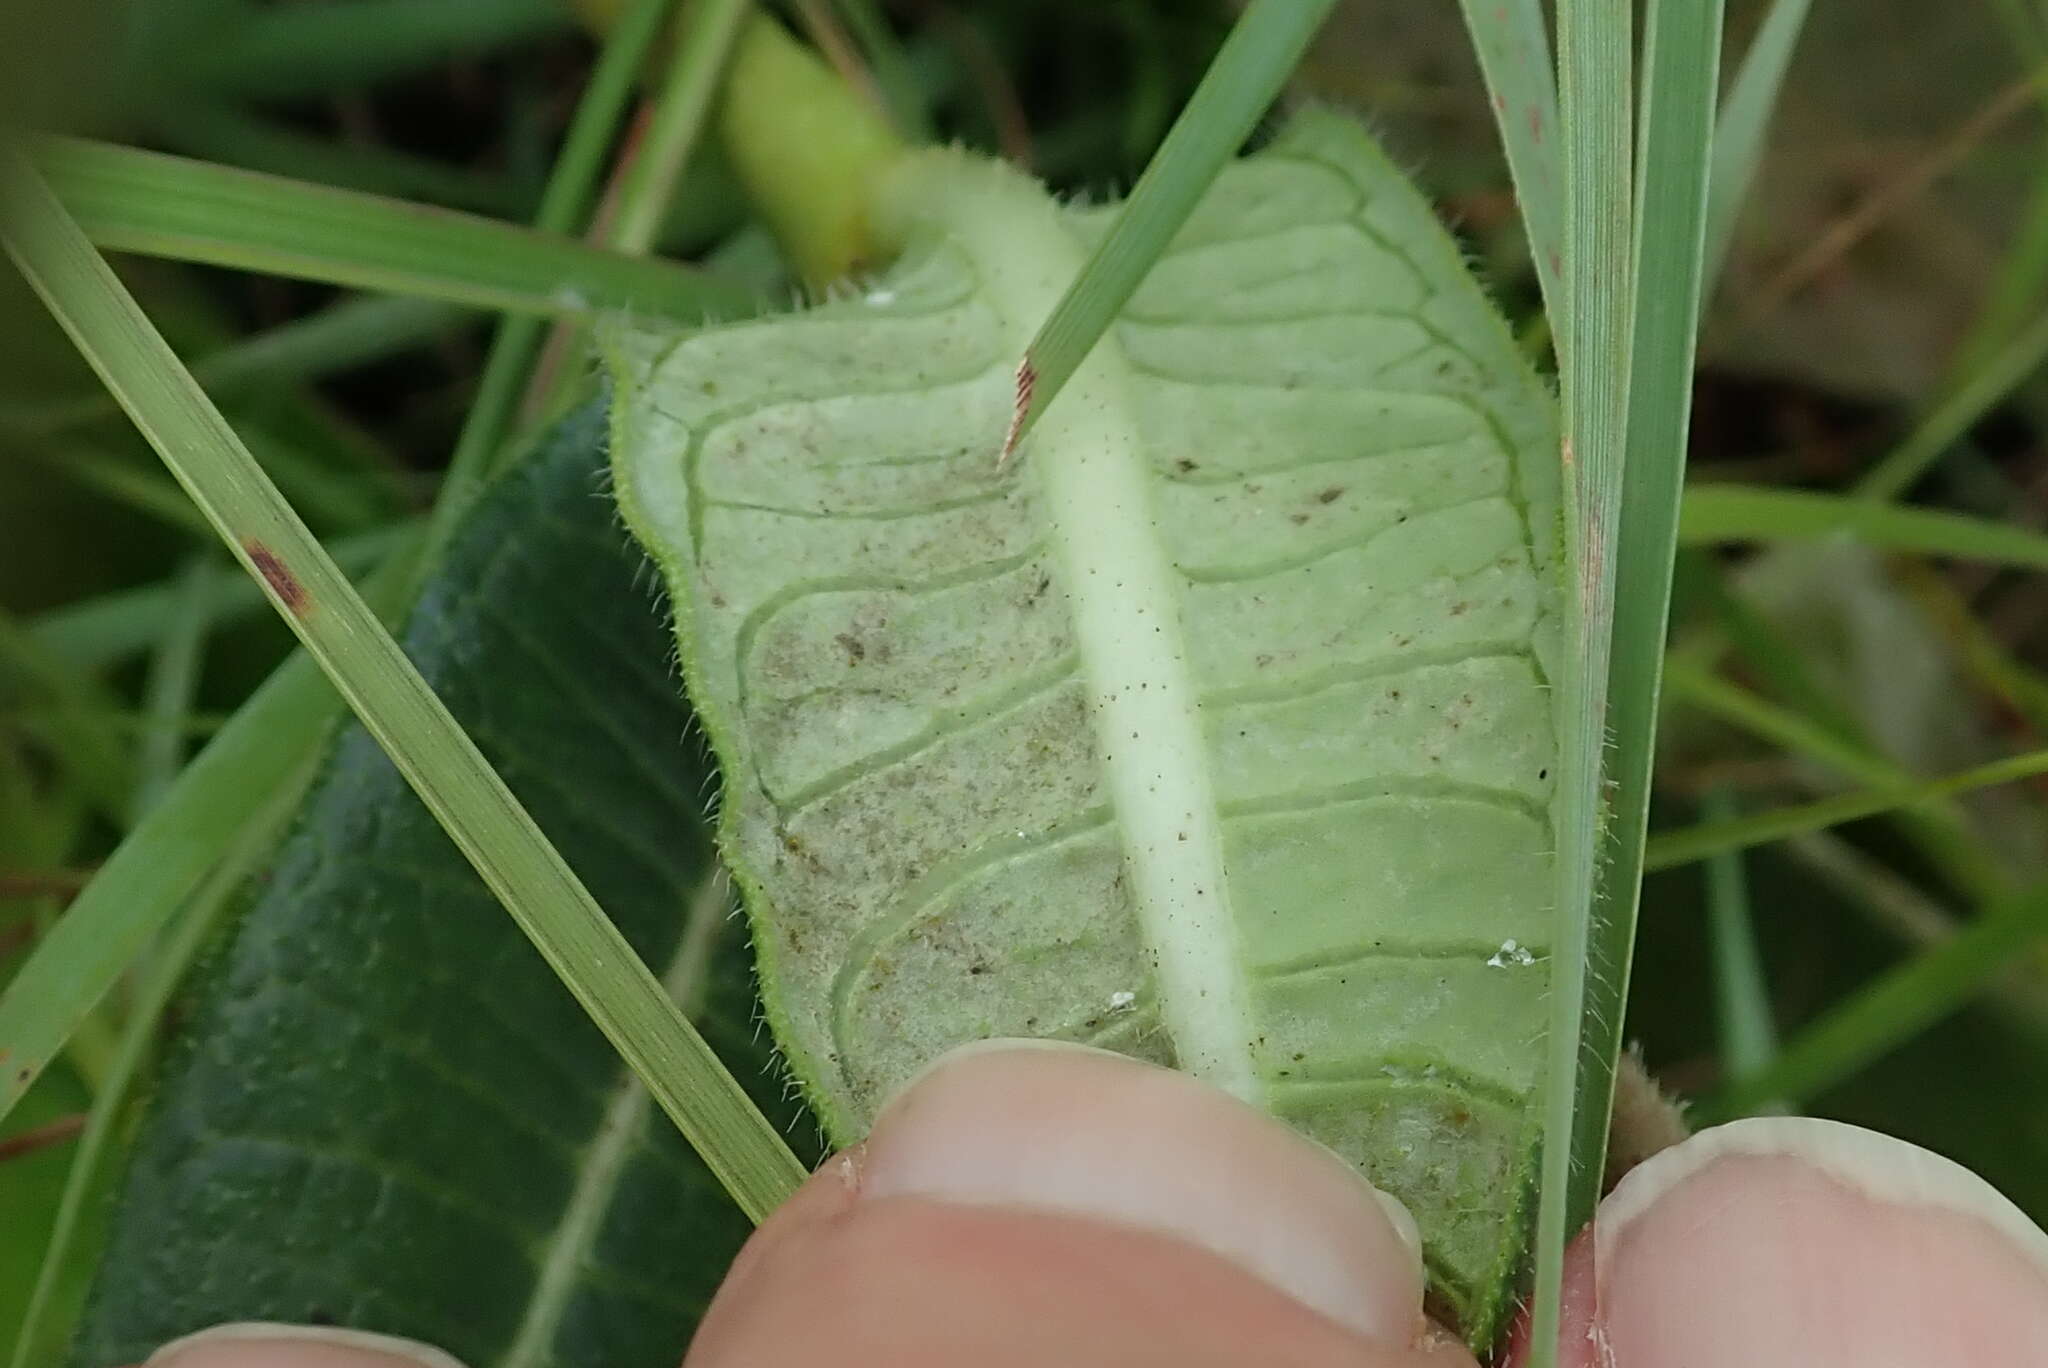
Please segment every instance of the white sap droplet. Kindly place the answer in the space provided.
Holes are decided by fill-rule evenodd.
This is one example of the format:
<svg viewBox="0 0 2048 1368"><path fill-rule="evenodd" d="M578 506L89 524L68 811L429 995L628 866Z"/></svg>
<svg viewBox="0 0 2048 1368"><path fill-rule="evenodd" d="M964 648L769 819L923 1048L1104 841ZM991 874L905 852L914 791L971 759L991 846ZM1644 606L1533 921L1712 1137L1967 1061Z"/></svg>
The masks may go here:
<svg viewBox="0 0 2048 1368"><path fill-rule="evenodd" d="M1112 993L1109 999L1109 1011L1114 1012L1120 1012L1130 1010L1134 1005L1136 996L1134 992L1127 990L1120 990Z"/></svg>
<svg viewBox="0 0 2048 1368"><path fill-rule="evenodd" d="M1490 967L1526 966L1534 963L1535 957L1532 952L1520 946L1514 938L1508 938L1502 944L1497 952L1485 962Z"/></svg>
<svg viewBox="0 0 2048 1368"><path fill-rule="evenodd" d="M877 288L869 292L865 297L865 302L874 306L884 306L894 302L897 296L893 289Z"/></svg>

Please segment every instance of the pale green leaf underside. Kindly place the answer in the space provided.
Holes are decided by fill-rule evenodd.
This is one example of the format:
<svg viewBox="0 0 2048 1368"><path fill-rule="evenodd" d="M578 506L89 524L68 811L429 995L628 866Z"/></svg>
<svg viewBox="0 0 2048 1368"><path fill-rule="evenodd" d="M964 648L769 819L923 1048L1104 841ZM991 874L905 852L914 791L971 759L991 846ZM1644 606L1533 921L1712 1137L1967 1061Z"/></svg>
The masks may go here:
<svg viewBox="0 0 2048 1368"><path fill-rule="evenodd" d="M905 254L868 292L798 315L701 333L639 331L614 338L615 461L626 514L668 574L690 689L724 765L726 853L749 897L771 1020L836 1137L859 1136L885 1094L946 1046L989 1035L1059 1035L1181 1065L1257 1101L1353 1158L1421 1218L1438 1290L1474 1335L1490 1334L1520 1250L1547 969L1556 464L1552 407L1424 203L1353 124L1312 114L1226 173L1010 466L996 469L1016 359L1105 226L1104 212L1063 209L1016 171L949 152L911 157L885 195Z"/></svg>

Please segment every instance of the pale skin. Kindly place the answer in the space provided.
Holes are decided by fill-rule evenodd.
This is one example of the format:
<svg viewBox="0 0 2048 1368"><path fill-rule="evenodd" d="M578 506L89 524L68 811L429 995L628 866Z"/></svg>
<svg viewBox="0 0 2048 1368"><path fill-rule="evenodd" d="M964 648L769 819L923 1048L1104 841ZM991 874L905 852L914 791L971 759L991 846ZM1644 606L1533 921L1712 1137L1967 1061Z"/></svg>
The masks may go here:
<svg viewBox="0 0 2048 1368"><path fill-rule="evenodd" d="M1186 1077L1089 1051L993 1046L946 1058L885 1109L868 1144L833 1159L755 1234L733 1267L685 1361L685 1368L830 1363L846 1368L1167 1368L1474 1368L1468 1351L1425 1321L1412 1222L1339 1160L1221 1092ZM1573 1248L1560 1360L1568 1368L2017 1368L2048 1363L2048 1237L1973 1175L1903 1143L1823 1122L1790 1120L1722 1128L1656 1157L1624 1182ZM150 1362L188 1368L449 1368L450 1358L409 1342L269 1325L204 1333L161 1350Z"/></svg>

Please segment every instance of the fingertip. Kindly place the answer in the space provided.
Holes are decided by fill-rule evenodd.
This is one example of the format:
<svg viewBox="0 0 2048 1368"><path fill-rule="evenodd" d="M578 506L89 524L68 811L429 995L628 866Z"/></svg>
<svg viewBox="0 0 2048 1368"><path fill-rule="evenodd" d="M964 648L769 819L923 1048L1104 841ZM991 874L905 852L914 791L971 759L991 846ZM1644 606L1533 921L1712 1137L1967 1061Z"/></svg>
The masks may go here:
<svg viewBox="0 0 2048 1368"><path fill-rule="evenodd" d="M1329 1318L1378 1343L1408 1346L1422 1333L1423 1268L1414 1222L1393 1198L1376 1190L1347 1162L1265 1114L1196 1079L1105 1051L1037 1043L987 1042L941 1058L884 1108L864 1151L860 1184L863 1197L912 1196L970 1205L1007 1205L1080 1216L1176 1237L1220 1255Z"/></svg>
<svg viewBox="0 0 2048 1368"><path fill-rule="evenodd" d="M1591 1255L1598 1329L1614 1362L1633 1368L1715 1368L1784 1363L1936 1363L1964 1368L2048 1361L2048 1238L2017 1207L1964 1167L1893 1137L1815 1118L1758 1118L1706 1131L1636 1168L1603 1203L1595 1224Z"/></svg>
<svg viewBox="0 0 2048 1368"><path fill-rule="evenodd" d="M166 1343L148 1357L142 1368L464 1368L458 1359L433 1346L400 1337L349 1328L264 1322L239 1322L210 1327Z"/></svg>

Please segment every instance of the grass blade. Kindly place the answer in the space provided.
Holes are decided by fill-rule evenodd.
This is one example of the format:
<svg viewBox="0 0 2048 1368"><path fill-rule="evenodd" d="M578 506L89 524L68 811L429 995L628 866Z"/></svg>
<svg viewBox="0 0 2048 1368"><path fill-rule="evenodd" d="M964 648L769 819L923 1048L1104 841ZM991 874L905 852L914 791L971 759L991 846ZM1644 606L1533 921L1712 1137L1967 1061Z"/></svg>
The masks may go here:
<svg viewBox="0 0 2048 1368"><path fill-rule="evenodd" d="M1714 964L1715 1001L1723 1076L1737 1079L1760 1072L1777 1054L1777 1041L1765 976L1754 937L1747 875L1741 851L1729 850L1708 857L1706 872L1710 946ZM1725 790L1715 790L1703 805L1711 820L1727 820L1736 816L1734 797Z"/></svg>
<svg viewBox="0 0 2048 1368"><path fill-rule="evenodd" d="M1688 544L1813 541L1846 536L1883 551L1935 555L2029 569L2048 569L2048 535L2020 526L1939 510L1897 506L1859 495L1847 496L1813 491L1732 485L1708 485L1688 491L1679 525L1680 540Z"/></svg>
<svg viewBox="0 0 2048 1368"><path fill-rule="evenodd" d="M186 733L201 675L206 634L205 608L212 568L205 554L192 556L179 580L172 612L168 615L144 685L144 730L137 743L135 796L130 810L138 822L166 792L183 766Z"/></svg>
<svg viewBox="0 0 2048 1368"><path fill-rule="evenodd" d="M1561 294L1563 197L1557 154L1558 104L1556 83L1542 0L1462 0L1464 17L1490 96L1543 299L1553 319L1563 317Z"/></svg>
<svg viewBox="0 0 2048 1368"><path fill-rule="evenodd" d="M636 0L611 29L577 107L543 193L533 226L542 233L564 236L575 231L591 211L606 164L606 154L633 95L635 83L671 8L671 0ZM500 320L483 367L477 390L458 437L435 511L424 568L437 558L438 549L484 481L506 439L529 372L541 346L546 327L538 317L516 316Z"/></svg>
<svg viewBox="0 0 2048 1368"><path fill-rule="evenodd" d="M2048 749L2004 758L1933 780L1878 788L1659 833L1647 841L1645 871L1668 869L1697 861L1719 852L1762 845L1794 835L1818 831L1868 817L1921 807L1977 789L2010 783L2048 773Z"/></svg>
<svg viewBox="0 0 2048 1368"><path fill-rule="evenodd" d="M1703 669L1674 660L1666 665L1671 694L1786 750L1834 770L1850 780L1879 790L1912 786L1916 778L1858 736L1846 736L1831 727L1778 706ZM1954 885L1979 900L1990 900L2007 890L2007 880L1995 854L1977 836L1963 812L1942 806L1904 812L1908 833L1926 856Z"/></svg>
<svg viewBox="0 0 2048 1368"><path fill-rule="evenodd" d="M1221 167L1236 154L1287 78L1332 5L1333 0L1251 0L1109 230L1027 348L1018 370L1016 407L1001 453L1006 459L1103 334L1196 205Z"/></svg>
<svg viewBox="0 0 2048 1368"><path fill-rule="evenodd" d="M695 320L748 309L746 291L672 262L640 260L489 219L123 147L74 139L45 139L34 145L37 164L95 244L106 248L317 280L357 288L514 312L576 317L610 308Z"/></svg>
<svg viewBox="0 0 2048 1368"><path fill-rule="evenodd" d="M1580 1195L1598 1175L1574 1176L1582 1032L1589 977L1597 854L1602 840L1602 767L1614 602L1615 527L1622 492L1631 358L1631 272L1617 263L1631 263L1632 6L1626 0L1559 0L1560 124L1564 141L1564 311L1558 327L1563 423L1563 494L1566 553L1560 678L1555 680L1560 772L1556 798L1555 925L1550 971L1540 1182L1534 1243L1533 1364L1550 1368L1556 1357L1566 1241L1585 1215Z"/></svg>
<svg viewBox="0 0 2048 1368"><path fill-rule="evenodd" d="M123 711L120 698L111 688L51 654L11 615L0 609L0 678L15 697L49 704L49 711L37 733L63 775L98 814L117 825L124 819L133 788L132 755L106 722Z"/></svg>
<svg viewBox="0 0 2048 1368"><path fill-rule="evenodd" d="M2048 890L2037 886L2003 899L1952 939L1873 981L1792 1038L1769 1065L1734 1080L1724 1091L1699 1103L1697 1114L1708 1124L1752 1113L1775 1098L1803 1100L1828 1090L1966 1004L2004 965L2048 933Z"/></svg>
<svg viewBox="0 0 2048 1368"><path fill-rule="evenodd" d="M1860 479L1855 492L1861 497L1882 502L1903 494L1948 449L2048 361L2048 315L2013 336L1975 368L1966 381L1956 386L1897 447Z"/></svg>
<svg viewBox="0 0 2048 1368"><path fill-rule="evenodd" d="M1720 0L1653 0L1646 10L1640 172L1636 203L1626 427L1627 459L1614 544L1611 677L1608 684L1609 803L1587 941L1589 965L1573 1147L1572 1226L1590 1217L1605 1166L1606 1143L1631 970L1655 755L1659 703L1691 408L1692 382L1702 296L1702 259L1722 15Z"/></svg>
<svg viewBox="0 0 2048 1368"><path fill-rule="evenodd" d="M334 695L310 660L301 654L273 675L184 771L143 822L134 827L75 900L41 938L0 995L0 1117L4 1117L168 918L195 890L249 819L255 796L269 794L285 784L335 713Z"/></svg>
<svg viewBox="0 0 2048 1368"><path fill-rule="evenodd" d="M261 577L273 602L364 724L574 994L748 1214L761 1219L804 1178L804 1169L453 720L377 619L296 517L24 157L6 153L7 249L25 276L253 576Z"/></svg>
<svg viewBox="0 0 2048 1368"><path fill-rule="evenodd" d="M606 235L608 245L631 256L645 256L652 247L693 150L700 143L715 96L742 27L751 9L750 0L699 0L685 9L683 30L677 36L676 58L658 95L652 117L621 185L617 213Z"/></svg>
<svg viewBox="0 0 2048 1368"><path fill-rule="evenodd" d="M482 53L568 27L572 17L559 0L495 0L487 5L468 0L352 0L346 5L292 5L257 7L226 44L191 44L183 51L196 54L197 66L189 77L220 90L265 97L303 96L360 87L458 57Z"/></svg>
<svg viewBox="0 0 2048 1368"><path fill-rule="evenodd" d="M1735 227L1761 159L1768 128L1793 53L1810 8L1810 0L1776 0L1751 42L1725 100L1714 140L1703 271L1706 295L1710 296L1725 264Z"/></svg>
<svg viewBox="0 0 2048 1368"><path fill-rule="evenodd" d="M686 8L674 41L666 77L622 167L617 193L588 235L593 243L637 257L647 256L670 211L678 184L705 130L710 109L751 8L750 0L703 0ZM526 418L546 422L566 412L570 395L591 380L583 329L561 322L544 345L537 373L520 406Z"/></svg>
<svg viewBox="0 0 2048 1368"><path fill-rule="evenodd" d="M151 107L148 131L170 152L257 171L499 217L521 217L531 208L509 176L460 167L385 146L311 135L229 103L192 102Z"/></svg>

